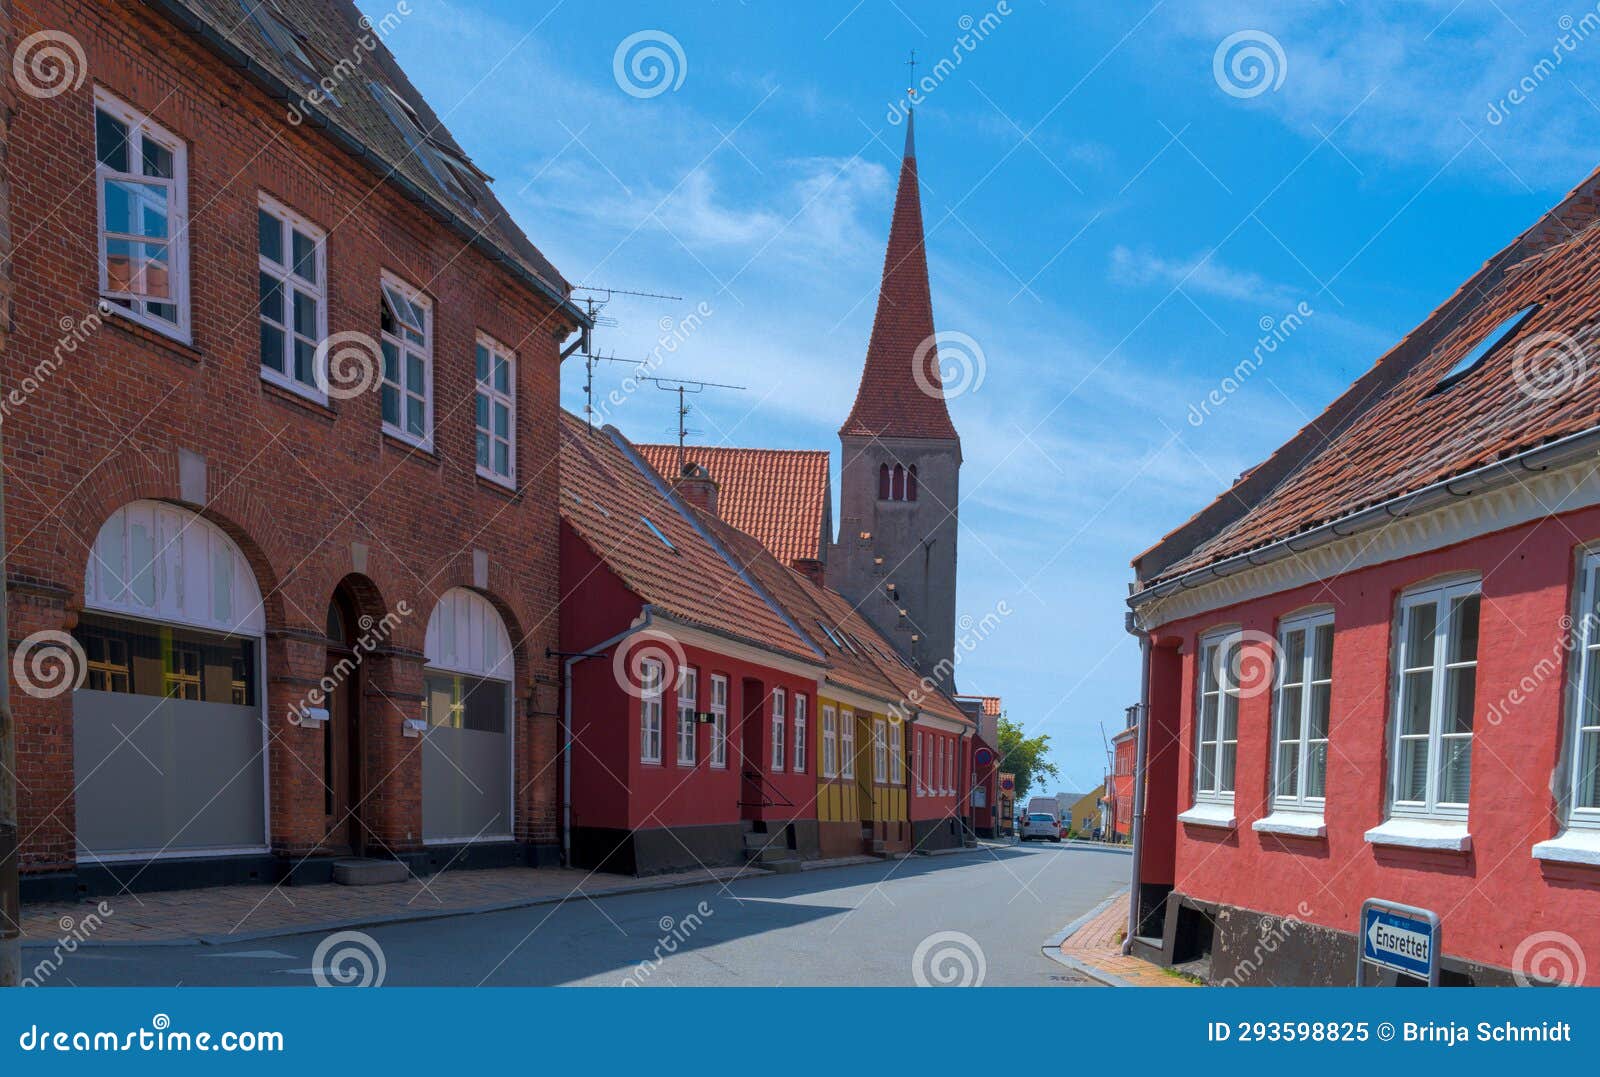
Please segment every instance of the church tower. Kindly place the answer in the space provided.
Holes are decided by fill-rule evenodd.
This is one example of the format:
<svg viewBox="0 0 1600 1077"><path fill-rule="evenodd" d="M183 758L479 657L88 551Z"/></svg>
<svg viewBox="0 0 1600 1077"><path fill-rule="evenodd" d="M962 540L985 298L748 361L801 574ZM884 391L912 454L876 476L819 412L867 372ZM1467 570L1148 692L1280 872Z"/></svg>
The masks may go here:
<svg viewBox="0 0 1600 1077"><path fill-rule="evenodd" d="M908 115L905 145L875 318L857 396L840 432L842 450L840 531L827 562L827 580L889 637L923 674L954 691L954 669L960 440L948 414L940 373L926 259L912 115Z"/></svg>

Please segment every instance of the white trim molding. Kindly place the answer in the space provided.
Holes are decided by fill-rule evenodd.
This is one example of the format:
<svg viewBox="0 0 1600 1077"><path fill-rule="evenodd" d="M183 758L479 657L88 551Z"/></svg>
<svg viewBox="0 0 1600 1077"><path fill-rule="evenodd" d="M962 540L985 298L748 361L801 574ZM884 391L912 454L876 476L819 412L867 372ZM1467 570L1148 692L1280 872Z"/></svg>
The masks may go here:
<svg viewBox="0 0 1600 1077"><path fill-rule="evenodd" d="M1233 802L1202 801L1177 816L1178 822L1195 825L1227 829L1236 828L1237 823Z"/></svg>
<svg viewBox="0 0 1600 1077"><path fill-rule="evenodd" d="M1458 852L1471 851L1471 836L1465 821L1448 821L1395 817L1365 832L1364 838L1368 844Z"/></svg>
<svg viewBox="0 0 1600 1077"><path fill-rule="evenodd" d="M1305 838L1325 838L1328 831L1323 814L1303 811L1277 810L1265 817L1252 822L1252 830L1263 833Z"/></svg>
<svg viewBox="0 0 1600 1077"><path fill-rule="evenodd" d="M1531 854L1534 859L1545 861L1587 866L1600 866L1600 831L1583 828L1571 828L1552 839L1537 843L1532 847Z"/></svg>

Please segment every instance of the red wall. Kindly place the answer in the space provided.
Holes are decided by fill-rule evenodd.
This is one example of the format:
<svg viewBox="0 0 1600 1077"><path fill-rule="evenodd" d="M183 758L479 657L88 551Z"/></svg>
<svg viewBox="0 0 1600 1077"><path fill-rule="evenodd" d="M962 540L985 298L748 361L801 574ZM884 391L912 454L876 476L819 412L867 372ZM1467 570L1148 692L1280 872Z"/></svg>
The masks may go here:
<svg viewBox="0 0 1600 1077"><path fill-rule="evenodd" d="M931 787L941 789L945 787L940 751L936 744L943 741L945 752L955 752L952 775L956 793L952 795L927 795L929 785L925 783L923 794L918 795L914 783L907 783L911 793L909 804L909 815L912 820L937 820L960 814L963 793L967 789L969 761L964 752L960 735L920 728L923 738L924 755L917 763L918 772L932 779ZM915 754L915 739L917 727L912 727L912 743L907 749ZM867 757L870 766L871 756L869 750Z"/></svg>
<svg viewBox="0 0 1600 1077"><path fill-rule="evenodd" d="M1600 869L1548 864L1531 858L1531 846L1560 832L1558 807L1551 789L1560 736L1566 665L1562 640L1569 615L1576 549L1600 536L1600 508L1529 524L1442 550L1371 568L1160 627L1158 635L1182 640L1176 700L1166 691L1153 692L1152 711L1181 728L1181 766L1164 787L1175 790L1178 810L1192 803L1196 639L1213 627L1230 624L1273 634L1281 617L1309 604L1332 604L1335 620L1325 840L1282 838L1253 832L1250 823L1268 812L1270 692L1240 700L1235 831L1175 824L1175 886L1184 894L1353 931L1363 898L1378 896L1436 910L1442 918L1446 954L1511 968L1516 945L1537 929L1567 931L1591 957L1587 981L1600 983ZM1476 718L1469 809L1470 853L1447 853L1371 846L1362 835L1385 818L1389 659L1396 600L1402 590L1443 574L1469 571L1483 574ZM1561 673L1529 685L1536 666L1555 658ZM1503 702L1516 685L1527 698L1517 707ZM1491 706L1506 712L1491 720ZM1157 671L1152 688L1165 682Z"/></svg>

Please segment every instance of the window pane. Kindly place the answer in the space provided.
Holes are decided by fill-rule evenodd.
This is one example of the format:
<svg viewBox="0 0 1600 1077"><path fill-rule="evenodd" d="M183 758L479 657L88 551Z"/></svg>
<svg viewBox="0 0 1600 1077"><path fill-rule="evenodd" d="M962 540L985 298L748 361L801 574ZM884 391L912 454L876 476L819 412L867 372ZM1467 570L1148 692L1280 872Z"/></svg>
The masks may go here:
<svg viewBox="0 0 1600 1077"><path fill-rule="evenodd" d="M1213 766L1213 752L1209 748L1200 752L1198 756L1198 767L1196 785L1198 790L1208 792L1215 792L1215 776Z"/></svg>
<svg viewBox="0 0 1600 1077"><path fill-rule="evenodd" d="M481 343L476 346L475 356L476 360L476 376L479 383L489 384L489 355L485 347Z"/></svg>
<svg viewBox="0 0 1600 1077"><path fill-rule="evenodd" d="M1440 803L1463 804L1468 802L1472 742L1470 737L1449 738L1441 743L1443 762L1439 798Z"/></svg>
<svg viewBox="0 0 1600 1077"><path fill-rule="evenodd" d="M1328 746L1325 742L1309 744L1302 796L1319 798L1325 796L1326 771Z"/></svg>
<svg viewBox="0 0 1600 1077"><path fill-rule="evenodd" d="M424 364L421 357L411 352L406 352L406 361L407 376L406 387L409 393L421 394L424 389Z"/></svg>
<svg viewBox="0 0 1600 1077"><path fill-rule="evenodd" d="M280 283L268 274L262 272L259 276L259 303L261 315L280 325L285 322L283 297Z"/></svg>
<svg viewBox="0 0 1600 1077"><path fill-rule="evenodd" d="M495 361L494 382L495 388L503 394L510 395L509 375L510 365L506 359L497 357Z"/></svg>
<svg viewBox="0 0 1600 1077"><path fill-rule="evenodd" d="M161 146L147 137L142 137L142 171L145 176L156 178L173 178L173 155L171 151Z"/></svg>
<svg viewBox="0 0 1600 1077"><path fill-rule="evenodd" d="M1323 624L1316 627L1315 632L1312 679L1321 680L1332 679L1331 666L1333 635L1333 625Z"/></svg>
<svg viewBox="0 0 1600 1077"><path fill-rule="evenodd" d="M1476 594L1452 600L1451 607L1450 646L1447 661L1454 663L1476 661L1478 642L1480 597Z"/></svg>
<svg viewBox="0 0 1600 1077"><path fill-rule="evenodd" d="M511 470L509 459L509 443L501 441L495 443L495 470L497 474L509 476Z"/></svg>
<svg viewBox="0 0 1600 1077"><path fill-rule="evenodd" d="M1298 684L1303 682L1306 634L1304 629L1297 629L1285 634L1283 647L1282 672L1283 684Z"/></svg>
<svg viewBox="0 0 1600 1077"><path fill-rule="evenodd" d="M1428 740L1424 737L1402 741L1399 750L1400 757L1399 792L1399 800L1420 802L1426 799L1428 755Z"/></svg>
<svg viewBox="0 0 1600 1077"><path fill-rule="evenodd" d="M282 331L262 321L260 325L260 360L263 366L280 373L284 373L284 335Z"/></svg>
<svg viewBox="0 0 1600 1077"><path fill-rule="evenodd" d="M171 283L169 257L169 250L165 244L145 243L140 245L142 256L142 261L139 278L142 283L142 295L164 298L171 298Z"/></svg>
<svg viewBox="0 0 1600 1077"><path fill-rule="evenodd" d="M476 436L476 458L478 466L486 468L490 465L489 437L484 432L479 431Z"/></svg>
<svg viewBox="0 0 1600 1077"><path fill-rule="evenodd" d="M1310 705L1307 721L1306 738L1311 739L1326 739L1328 735L1331 684L1316 684L1311 689Z"/></svg>
<svg viewBox="0 0 1600 1077"><path fill-rule="evenodd" d="M1437 608L1432 602L1410 607L1405 616L1407 627L1404 657L1404 666L1408 668L1431 666L1434 656L1434 634L1437 617Z"/></svg>
<svg viewBox="0 0 1600 1077"><path fill-rule="evenodd" d="M475 403L476 425L481 430L489 430L489 398L481 393L476 395Z"/></svg>
<svg viewBox="0 0 1600 1077"><path fill-rule="evenodd" d="M134 245L130 240L108 239L106 243L106 263L107 285L110 290L121 292L133 292L135 268Z"/></svg>
<svg viewBox="0 0 1600 1077"><path fill-rule="evenodd" d="M399 406L397 390L391 384L384 384L381 391L382 420L392 426L399 426Z"/></svg>
<svg viewBox="0 0 1600 1077"><path fill-rule="evenodd" d="M1404 697L1401 727L1402 734L1425 734L1429 731L1433 674L1430 669L1403 674L1403 693Z"/></svg>
<svg viewBox="0 0 1600 1077"><path fill-rule="evenodd" d="M384 364L383 380L397 385L399 381L399 361L398 352L394 345L386 341L382 345Z"/></svg>
<svg viewBox="0 0 1600 1077"><path fill-rule="evenodd" d="M311 283L317 283L316 247L315 241L310 237L298 231L292 231L292 250L294 261L294 271L297 276Z"/></svg>
<svg viewBox="0 0 1600 1077"><path fill-rule="evenodd" d="M258 241L260 254L277 264L283 264L282 226L279 221L266 211L258 209Z"/></svg>
<svg viewBox="0 0 1600 1077"><path fill-rule="evenodd" d="M1235 740L1237 736L1237 720L1239 700L1236 695L1229 694L1224 696L1221 739L1225 741Z"/></svg>
<svg viewBox="0 0 1600 1077"><path fill-rule="evenodd" d="M127 172L129 163L126 125L106 112L96 109L96 139L97 161L118 172Z"/></svg>
<svg viewBox="0 0 1600 1077"><path fill-rule="evenodd" d="M406 401L407 407L407 431L412 435L418 437L424 436L424 402L420 399L408 396Z"/></svg>
<svg viewBox="0 0 1600 1077"><path fill-rule="evenodd" d="M1212 741L1216 740L1218 699L1217 695L1206 695L1202 702L1202 713L1200 741Z"/></svg>
<svg viewBox="0 0 1600 1077"><path fill-rule="evenodd" d="M315 346L307 341L297 339L294 344L295 362L295 370L294 377L304 385L315 385L314 368Z"/></svg>
<svg viewBox="0 0 1600 1077"><path fill-rule="evenodd" d="M1219 792L1231 792L1234 788L1236 745L1229 743L1224 743L1221 747L1221 756L1218 769L1218 784L1217 788Z"/></svg>
<svg viewBox="0 0 1600 1077"><path fill-rule="evenodd" d="M1475 666L1449 668L1446 672L1446 691L1442 730L1446 733L1471 733L1473 729L1473 714L1475 699Z"/></svg>
<svg viewBox="0 0 1600 1077"><path fill-rule="evenodd" d="M1280 796L1293 797L1298 795L1298 779L1299 747L1298 743L1284 743L1279 746L1276 771L1277 776L1276 793Z"/></svg>
<svg viewBox="0 0 1600 1077"><path fill-rule="evenodd" d="M1282 740L1287 741L1297 741L1301 736L1301 721L1304 689L1297 685L1284 687L1281 694L1281 720L1280 725Z"/></svg>
<svg viewBox="0 0 1600 1077"><path fill-rule="evenodd" d="M1575 803L1574 808L1600 808L1600 733L1590 732L1580 735Z"/></svg>
<svg viewBox="0 0 1600 1077"><path fill-rule="evenodd" d="M295 329L298 334L315 340L317 336L317 302L315 297L293 288Z"/></svg>
<svg viewBox="0 0 1600 1077"><path fill-rule="evenodd" d="M509 438L509 410L504 404L496 403L494 410L494 433L501 438Z"/></svg>

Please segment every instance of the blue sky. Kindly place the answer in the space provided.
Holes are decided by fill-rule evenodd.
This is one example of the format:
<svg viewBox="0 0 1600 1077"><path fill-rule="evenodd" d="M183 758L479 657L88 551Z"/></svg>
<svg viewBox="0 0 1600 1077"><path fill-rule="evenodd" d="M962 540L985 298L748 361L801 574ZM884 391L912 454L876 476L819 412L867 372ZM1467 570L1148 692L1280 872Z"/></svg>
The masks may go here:
<svg viewBox="0 0 1600 1077"><path fill-rule="evenodd" d="M1091 789L1105 770L1100 726L1114 732L1137 691L1137 648L1121 627L1131 559L1291 435L1494 252L1595 168L1600 115L1600 22L1592 6L1486 0L1426 0L1380 5L1066 2L610 3L410 0L388 44L533 240L571 280L683 296L682 303L615 300L596 348L640 360L658 346L662 323L704 304L711 312L659 371L749 387L699 396L691 422L700 443L832 449L855 389L872 319L903 132L888 116L905 91L907 50L916 48L926 76L939 56L962 56L918 108L917 136L936 323L982 349L981 378L949 405L964 446L959 606L977 620L1001 605L1013 611L957 672L962 691L1002 694L1012 719L1050 734L1064 789ZM677 42L669 83L651 97L625 93L612 63L620 42L643 30ZM667 393L635 392L609 418L634 440L669 440L675 421ZM1256 347L1265 327L1283 342L1208 414L1195 410ZM581 407L582 366L568 361L563 402ZM630 367L601 365L599 390L618 387ZM396 9L387 0L362 0L369 16ZM1279 329L1304 304L1303 325Z"/></svg>

